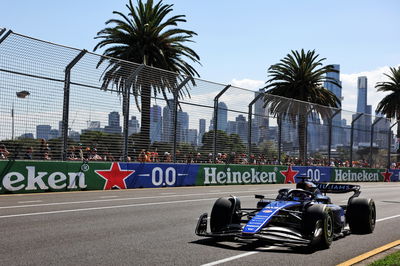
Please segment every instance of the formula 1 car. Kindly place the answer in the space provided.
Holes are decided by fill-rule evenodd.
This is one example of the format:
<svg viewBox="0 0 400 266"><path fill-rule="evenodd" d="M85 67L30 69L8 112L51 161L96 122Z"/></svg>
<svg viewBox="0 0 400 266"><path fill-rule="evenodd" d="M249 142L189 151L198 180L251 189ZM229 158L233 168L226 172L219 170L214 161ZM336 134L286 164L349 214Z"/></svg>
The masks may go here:
<svg viewBox="0 0 400 266"><path fill-rule="evenodd" d="M256 208L242 208L239 198L232 196L228 198L219 198L212 208L210 220L210 232L207 231L208 225L208 213L202 214L198 221L195 232L199 236L211 237L218 241L223 240L246 239L254 239L263 241L267 244L292 247L305 247L314 250L329 248L333 240L342 237L351 233L362 234L372 233L374 229L376 220L376 210L374 200L358 197L361 193L359 185L314 183L304 178L296 185L296 189L280 189L275 199L267 199L262 195L255 195L255 198L259 199ZM332 204L331 200L325 193L347 193L353 192L346 205L338 205Z"/></svg>

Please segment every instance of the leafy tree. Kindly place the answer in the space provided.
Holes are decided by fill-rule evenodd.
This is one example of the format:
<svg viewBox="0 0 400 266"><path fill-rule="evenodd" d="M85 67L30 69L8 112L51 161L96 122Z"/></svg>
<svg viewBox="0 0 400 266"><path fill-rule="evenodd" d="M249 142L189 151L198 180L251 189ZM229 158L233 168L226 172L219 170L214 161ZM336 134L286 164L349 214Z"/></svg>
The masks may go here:
<svg viewBox="0 0 400 266"><path fill-rule="evenodd" d="M166 99L166 93L176 90L182 78L175 74L190 76L199 76L195 69L185 61L186 58L198 64L200 59L196 52L184 44L191 42L196 33L192 31L183 29L177 27L178 23L186 22L184 15L178 15L170 16L173 5L167 5L160 1L156 3L151 0L144 2L139 0L135 7L130 0L126 6L128 10L127 15L117 11L112 12L120 17L117 19L111 19L106 22L107 27L97 33L96 39L101 39L94 49L106 48L103 53L106 57L101 58L98 63L98 67L104 63L108 64L103 74L103 80L102 89L107 89L111 83L120 94L127 90L134 95L138 108L141 112L141 139L143 148L147 148L150 143L150 115L151 97L160 94ZM130 64L127 61L148 66L145 70L146 74L140 74L135 80L130 80L130 76L139 66ZM189 93L186 87L179 92L179 98ZM168 70L162 72L158 69ZM112 58L124 59L117 60Z"/></svg>
<svg viewBox="0 0 400 266"><path fill-rule="evenodd" d="M272 65L268 70L270 78L265 86L266 92L264 98L264 106L268 106L271 113L275 115L280 119L287 117L294 123L297 123L300 158L305 163L306 149L305 140L306 125L309 115L320 115L324 118L331 117L333 110L325 106L337 108L340 104L340 100L331 92L322 86L327 81L340 87L341 85L334 79L325 75L330 72L339 72L331 65L323 66L322 63L326 58L319 58L319 56L314 50L305 52L302 48L301 52L291 50L291 54L287 54L285 58L281 59L279 63ZM281 96L286 98L293 99L292 101L276 96ZM308 102L309 104L301 102Z"/></svg>
<svg viewBox="0 0 400 266"><path fill-rule="evenodd" d="M235 134L228 135L225 131L217 130L216 148L217 152L222 153L232 153L230 152L241 153L246 152L246 147L243 143L239 135ZM214 131L213 130L206 132L203 136L202 141L203 145L200 150L203 153L209 153L213 152L213 143Z"/></svg>
<svg viewBox="0 0 400 266"><path fill-rule="evenodd" d="M388 94L379 102L377 106L376 111L381 113L385 115L389 119L395 118L396 120L400 120L400 66L397 68L390 68L390 74L383 74L390 79L386 82L378 82L375 87L377 91L388 92ZM397 137L400 138L400 126L398 123L397 128ZM400 147L397 151L397 161L400 161Z"/></svg>

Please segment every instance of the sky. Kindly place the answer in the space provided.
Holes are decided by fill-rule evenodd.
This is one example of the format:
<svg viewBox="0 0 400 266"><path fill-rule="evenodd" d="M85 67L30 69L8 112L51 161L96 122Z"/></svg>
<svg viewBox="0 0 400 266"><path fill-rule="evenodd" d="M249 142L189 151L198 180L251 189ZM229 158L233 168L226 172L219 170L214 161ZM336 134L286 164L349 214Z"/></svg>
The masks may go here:
<svg viewBox="0 0 400 266"><path fill-rule="evenodd" d="M253 89L261 88L268 78L267 68L284 57L292 50L315 50L321 57L326 58L325 64L340 64L344 100L342 106L344 110L355 111L357 99L357 76L368 76L368 104L373 104L373 111L384 94L376 92L375 83L386 79L383 73L388 72L389 68L400 65L400 35L398 31L400 12L400 1L394 0L354 0L350 1L292 0L271 1L263 0L244 1L228 0L204 0L200 1L188 0L165 0L164 3L173 4L174 14L186 15L187 22L179 26L194 31L198 34L193 40L196 42L190 45L201 57L201 65L194 64L202 79ZM105 21L117 17L111 13L115 10L126 13L127 0L90 0L80 1L74 0L64 1L44 0L28 1L2 0L0 6L1 10L0 25L15 32L64 45L92 51L97 42L94 38L97 32L105 27Z"/></svg>

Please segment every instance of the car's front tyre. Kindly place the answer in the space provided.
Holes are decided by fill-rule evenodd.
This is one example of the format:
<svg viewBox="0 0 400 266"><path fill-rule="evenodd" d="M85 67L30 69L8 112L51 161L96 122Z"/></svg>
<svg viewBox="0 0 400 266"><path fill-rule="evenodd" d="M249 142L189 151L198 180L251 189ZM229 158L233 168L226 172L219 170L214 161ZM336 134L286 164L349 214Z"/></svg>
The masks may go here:
<svg viewBox="0 0 400 266"><path fill-rule="evenodd" d="M325 249L329 248L333 240L334 232L334 223L332 210L324 204L315 204L308 207L305 212L303 220L303 224L306 234L310 236L311 243L310 243L309 247L313 249Z"/></svg>

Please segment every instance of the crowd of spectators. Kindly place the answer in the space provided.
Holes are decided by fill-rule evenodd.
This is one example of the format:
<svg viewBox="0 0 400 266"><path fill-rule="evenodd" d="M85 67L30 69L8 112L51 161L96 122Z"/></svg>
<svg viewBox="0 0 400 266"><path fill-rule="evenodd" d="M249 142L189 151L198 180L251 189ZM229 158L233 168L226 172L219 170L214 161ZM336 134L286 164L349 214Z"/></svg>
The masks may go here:
<svg viewBox="0 0 400 266"><path fill-rule="evenodd" d="M320 166L345 167L351 167L349 160L341 160L333 157L329 162L327 158L316 158L308 157L306 163L296 157L284 156L280 163L277 157L268 157L263 154L253 154L249 156L245 153L233 153L217 153L215 159L215 163L220 164L236 164L259 165L297 165ZM102 149L101 154L96 147L85 147L81 144L70 146L67 151L67 160L74 161L123 161L122 156L116 157L106 149ZM173 155L169 152L158 153L157 149L151 151L143 149L136 153L131 153L127 160L131 162L150 163L173 163ZM187 152L182 152L178 150L176 154L176 163L214 163L213 153ZM39 147L36 152L32 146L27 147L21 159L28 160L51 160L51 150L45 139L41 139ZM12 156L4 144L0 144L0 159L7 159ZM362 168L366 168L370 167L369 162L365 160L357 160L352 162L352 167ZM400 169L400 162L398 163L392 163L391 168L395 168ZM375 166L376 167L387 167L385 166Z"/></svg>

